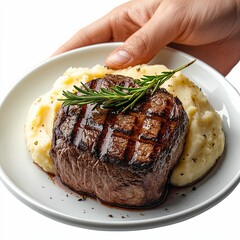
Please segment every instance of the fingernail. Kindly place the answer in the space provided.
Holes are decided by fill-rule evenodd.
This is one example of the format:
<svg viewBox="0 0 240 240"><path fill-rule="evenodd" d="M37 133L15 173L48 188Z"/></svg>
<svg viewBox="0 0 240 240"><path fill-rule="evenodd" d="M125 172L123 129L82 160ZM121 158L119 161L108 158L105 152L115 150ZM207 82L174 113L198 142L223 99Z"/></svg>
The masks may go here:
<svg viewBox="0 0 240 240"><path fill-rule="evenodd" d="M123 50L118 50L118 51L112 54L108 57L107 61L118 65L125 64L130 61L131 57L129 53L127 51Z"/></svg>

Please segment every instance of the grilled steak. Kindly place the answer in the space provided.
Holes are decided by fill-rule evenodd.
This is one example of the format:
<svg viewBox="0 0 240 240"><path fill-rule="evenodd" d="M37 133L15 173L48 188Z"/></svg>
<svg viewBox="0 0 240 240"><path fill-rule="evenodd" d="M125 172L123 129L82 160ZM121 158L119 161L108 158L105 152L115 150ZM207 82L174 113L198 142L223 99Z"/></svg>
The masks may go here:
<svg viewBox="0 0 240 240"><path fill-rule="evenodd" d="M125 113L117 113L113 110L98 108L93 110L93 105L75 106L65 106L60 109L54 123L52 143L50 154L56 169L56 173L64 184L77 192L83 193L97 198L101 201L108 204L129 207L141 208L142 207L151 207L160 203L163 199L166 193L166 188L168 181L168 177L182 152L188 125L188 118L179 100L163 89L159 89L153 96L147 96L136 104L133 110L130 110ZM118 75L106 75L105 77L93 80L87 84L90 88L98 89L101 87L108 88L114 85L121 85L127 87L137 86L131 78Z"/></svg>

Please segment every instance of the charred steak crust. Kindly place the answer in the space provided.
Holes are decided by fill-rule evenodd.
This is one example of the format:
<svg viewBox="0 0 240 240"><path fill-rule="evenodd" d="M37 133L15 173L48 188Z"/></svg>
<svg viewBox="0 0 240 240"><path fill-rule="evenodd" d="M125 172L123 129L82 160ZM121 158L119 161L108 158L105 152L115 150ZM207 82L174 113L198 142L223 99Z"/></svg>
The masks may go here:
<svg viewBox="0 0 240 240"><path fill-rule="evenodd" d="M108 204L129 207L141 208L142 207L151 207L161 202L166 194L166 186L168 182L168 177L182 152L188 127L188 118L180 101L165 90L160 88L153 96L148 96L134 106L136 107L124 114L114 112L113 110L98 108L94 110L92 105L62 107L59 111L54 123L52 143L50 154L56 169L56 173L60 178L62 182L77 192L84 193L97 198L101 201ZM91 88L98 89L101 87L108 88L114 85L121 85L127 87L132 87L136 85L132 78L119 75L106 75L105 77L93 80L87 84Z"/></svg>

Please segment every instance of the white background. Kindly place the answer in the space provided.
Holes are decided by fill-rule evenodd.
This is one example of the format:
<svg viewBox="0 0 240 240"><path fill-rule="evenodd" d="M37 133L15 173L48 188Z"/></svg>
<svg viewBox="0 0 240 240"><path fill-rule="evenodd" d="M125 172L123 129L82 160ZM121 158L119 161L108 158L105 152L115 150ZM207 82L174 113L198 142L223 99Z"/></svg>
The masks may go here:
<svg viewBox="0 0 240 240"><path fill-rule="evenodd" d="M75 0L43 0L39 1L21 0L0 0L0 102L15 83L27 72L42 61L46 59L64 42L79 29L102 16L116 6L126 1L120 0L89 0L85 1ZM110 232L90 230L74 227L57 222L46 217L38 213L26 206L12 195L0 181L0 239L8 240L15 239L60 239L96 238L105 240L112 239L138 239L138 240L150 238L163 239L225 239L229 238L234 239L239 239L240 189L240 185L225 199L217 205L209 210L191 219L169 226L147 230L126 232ZM234 69L226 78L240 90L240 63Z"/></svg>

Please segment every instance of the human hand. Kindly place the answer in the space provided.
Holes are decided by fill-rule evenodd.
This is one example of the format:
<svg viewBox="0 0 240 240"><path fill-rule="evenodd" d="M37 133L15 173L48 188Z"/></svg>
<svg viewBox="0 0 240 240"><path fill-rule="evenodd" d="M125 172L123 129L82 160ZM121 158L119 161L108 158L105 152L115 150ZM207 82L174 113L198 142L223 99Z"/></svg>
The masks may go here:
<svg viewBox="0 0 240 240"><path fill-rule="evenodd" d="M182 0L133 0L114 9L101 19L82 29L77 33L67 42L54 53L58 54L76 48L97 43L123 41L123 45L118 48L111 53L106 60L106 65L114 69L123 68L142 63L146 63L154 57L160 49L167 45L188 53L204 61L225 75L236 65L240 58L240 0Z"/></svg>

